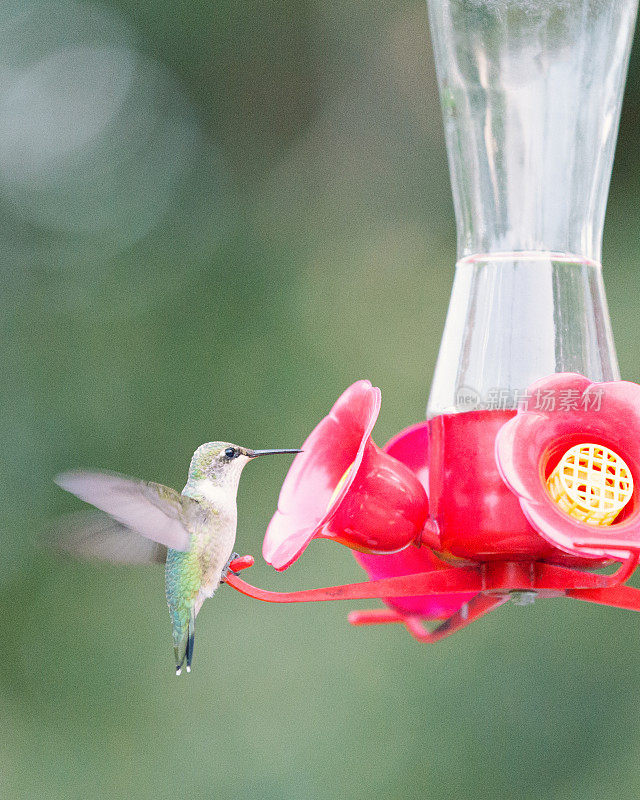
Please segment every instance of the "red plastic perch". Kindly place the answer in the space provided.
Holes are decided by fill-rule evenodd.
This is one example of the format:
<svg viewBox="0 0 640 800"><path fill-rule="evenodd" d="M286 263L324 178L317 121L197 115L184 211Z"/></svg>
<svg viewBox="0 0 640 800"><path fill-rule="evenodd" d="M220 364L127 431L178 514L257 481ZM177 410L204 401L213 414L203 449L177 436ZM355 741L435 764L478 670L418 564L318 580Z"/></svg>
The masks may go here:
<svg viewBox="0 0 640 800"><path fill-rule="evenodd" d="M233 560L226 582L240 593L265 602L278 603L293 603L338 600L353 600L436 594L464 591L474 591L478 593L456 613L442 622L432 631L426 630L420 617L401 614L391 609L352 612L348 618L352 625L401 623L405 625L413 637L422 642L434 642L446 637L497 608L508 600L512 592L532 591L543 597L566 596L576 599L640 612L640 590L623 585L635 568L639 558L638 554L630 556L612 575L602 575L539 562L490 562L467 567L458 567L410 575L396 576L380 580L290 592L276 592L255 587L233 573L253 566L254 560L250 555Z"/></svg>

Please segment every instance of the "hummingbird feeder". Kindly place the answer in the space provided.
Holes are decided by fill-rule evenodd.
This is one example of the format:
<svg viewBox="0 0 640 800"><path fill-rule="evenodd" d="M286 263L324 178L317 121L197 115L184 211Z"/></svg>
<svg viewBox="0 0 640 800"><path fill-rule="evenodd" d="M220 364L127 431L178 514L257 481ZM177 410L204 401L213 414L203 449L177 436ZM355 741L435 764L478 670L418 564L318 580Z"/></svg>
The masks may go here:
<svg viewBox="0 0 640 800"><path fill-rule="evenodd" d="M260 600L283 603L379 597L386 607L350 613L352 625L402 623L418 641L438 641L513 598L521 604L558 595L640 612L640 590L625 585L640 559L640 386L620 380L600 266L602 230L626 72L639 0L428 0L457 224L458 256L451 299L425 420L399 433L381 450L370 436L380 409L380 391L364 380L350 386L309 436L292 465L264 540L263 555L277 570L284 570L319 536L351 547L370 580L354 584L286 593L258 589L230 571L225 581L239 591ZM236 573L254 562L246 556L231 563Z"/></svg>

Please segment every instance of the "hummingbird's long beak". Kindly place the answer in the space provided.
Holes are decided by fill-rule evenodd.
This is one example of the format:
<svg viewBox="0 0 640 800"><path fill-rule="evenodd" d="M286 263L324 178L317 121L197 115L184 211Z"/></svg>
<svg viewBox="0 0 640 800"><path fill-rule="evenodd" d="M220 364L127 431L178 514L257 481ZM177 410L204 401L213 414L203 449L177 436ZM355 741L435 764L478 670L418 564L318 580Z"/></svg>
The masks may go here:
<svg viewBox="0 0 640 800"><path fill-rule="evenodd" d="M253 458L264 455L277 454L293 454L303 452L299 449L274 449L252 450L247 449L246 454L251 458Z"/></svg>

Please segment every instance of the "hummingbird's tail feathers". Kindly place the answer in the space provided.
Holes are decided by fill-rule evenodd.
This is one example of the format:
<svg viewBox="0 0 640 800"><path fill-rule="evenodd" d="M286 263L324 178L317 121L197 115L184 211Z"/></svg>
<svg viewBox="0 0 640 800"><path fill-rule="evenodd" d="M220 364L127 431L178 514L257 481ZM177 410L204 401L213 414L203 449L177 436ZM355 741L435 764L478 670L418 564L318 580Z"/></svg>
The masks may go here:
<svg viewBox="0 0 640 800"><path fill-rule="evenodd" d="M174 652L176 667L176 675L179 676L186 661L186 671L190 674L192 662L194 646L195 630L195 607L192 607L187 625L179 631L174 631Z"/></svg>
<svg viewBox="0 0 640 800"><path fill-rule="evenodd" d="M185 661L188 638L188 634L184 634L180 639L178 643L176 643L174 638L174 652L176 667L176 676L180 675Z"/></svg>
<svg viewBox="0 0 640 800"><path fill-rule="evenodd" d="M195 609L192 607L190 616L189 629L186 650L186 669L187 673L190 673L193 656L195 633Z"/></svg>

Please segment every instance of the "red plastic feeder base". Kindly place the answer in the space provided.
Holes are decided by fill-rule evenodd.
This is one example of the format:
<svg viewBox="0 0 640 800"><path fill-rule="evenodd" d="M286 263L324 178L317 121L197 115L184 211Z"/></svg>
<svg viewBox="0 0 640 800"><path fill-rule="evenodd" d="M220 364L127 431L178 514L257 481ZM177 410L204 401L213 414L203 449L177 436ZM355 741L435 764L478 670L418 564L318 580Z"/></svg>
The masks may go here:
<svg viewBox="0 0 640 800"><path fill-rule="evenodd" d="M640 610L640 590L624 585L639 563L640 545L640 386L626 382L593 384L582 376L568 373L548 376L528 388L528 404L515 411L481 410L440 416L403 430L380 451L369 437L380 407L379 390L362 380L348 389L306 441L283 486L279 508L265 537L265 558L278 569L285 569L317 535L335 539L361 551L354 554L371 579L365 582L289 593L273 592L254 587L230 572L226 581L238 591L262 601L282 603L377 598L385 602L386 609L352 612L349 618L353 625L402 623L419 641L436 642L512 599L525 603L535 597L566 597L631 610ZM566 449L584 442L611 449L628 467L635 487L628 505L611 526L588 525L563 510L546 486L550 472ZM592 570L617 562L621 565L609 576ZM234 561L235 570L251 565L252 558ZM436 627L427 631L425 621Z"/></svg>

